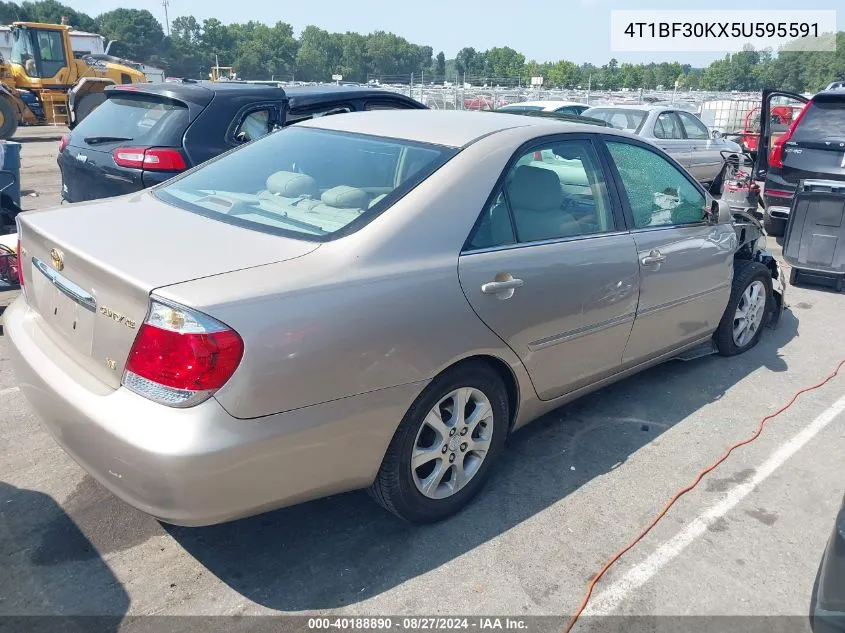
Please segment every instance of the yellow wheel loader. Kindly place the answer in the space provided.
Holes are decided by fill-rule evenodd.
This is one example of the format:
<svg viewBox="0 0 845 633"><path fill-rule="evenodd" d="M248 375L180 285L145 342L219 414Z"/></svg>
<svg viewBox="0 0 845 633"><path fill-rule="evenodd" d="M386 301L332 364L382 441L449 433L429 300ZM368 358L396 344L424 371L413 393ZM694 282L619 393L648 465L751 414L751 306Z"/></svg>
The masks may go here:
<svg viewBox="0 0 845 633"><path fill-rule="evenodd" d="M103 91L107 85L141 83L147 82L144 73L131 67L87 57L80 59L74 57L70 35L71 26L65 25L22 22L16 22L11 25L13 40L10 59L0 62L0 139L11 139L19 124L40 125L51 124L66 125L72 128L105 100Z"/></svg>

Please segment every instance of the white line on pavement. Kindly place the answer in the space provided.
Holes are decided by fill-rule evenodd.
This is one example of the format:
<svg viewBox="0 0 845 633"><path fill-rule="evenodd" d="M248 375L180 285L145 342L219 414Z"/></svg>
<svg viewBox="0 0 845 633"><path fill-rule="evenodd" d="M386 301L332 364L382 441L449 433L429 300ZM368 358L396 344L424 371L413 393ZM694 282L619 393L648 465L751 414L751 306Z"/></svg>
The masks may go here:
<svg viewBox="0 0 845 633"><path fill-rule="evenodd" d="M13 393L19 391L19 387L12 387L8 388L0 389L0 396L1 396Z"/></svg>
<svg viewBox="0 0 845 633"><path fill-rule="evenodd" d="M708 527L731 510L757 486L765 480L794 455L816 435L845 410L845 396L842 396L807 426L779 447L756 471L755 475L749 480L734 487L720 501L703 512L676 535L664 543L643 561L632 568L589 603L582 616L591 616L608 614L616 610L632 592L643 586L665 566L679 555L693 542L706 531Z"/></svg>

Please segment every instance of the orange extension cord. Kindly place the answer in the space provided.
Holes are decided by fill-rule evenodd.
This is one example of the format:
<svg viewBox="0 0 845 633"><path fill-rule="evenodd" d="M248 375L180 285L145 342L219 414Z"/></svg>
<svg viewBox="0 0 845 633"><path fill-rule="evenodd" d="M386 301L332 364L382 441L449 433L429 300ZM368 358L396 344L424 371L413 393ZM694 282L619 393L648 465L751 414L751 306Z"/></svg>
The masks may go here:
<svg viewBox="0 0 845 633"><path fill-rule="evenodd" d="M575 613L568 624L564 633L570 633L585 609L591 597L596 585L606 572L626 553L630 550L651 531L654 526L664 517L672 506L684 495L693 489L699 484L703 477L715 469L727 459L734 450L750 443L760 436L766 423L791 407L802 394L818 389L838 375L845 364L844 358L831 373L820 382L812 386L804 388L795 393L789 401L775 412L766 416L761 420L753 434L749 437L734 444L718 459L700 472L692 482L679 490L643 530L628 544L609 559L588 585L586 593Z"/></svg>

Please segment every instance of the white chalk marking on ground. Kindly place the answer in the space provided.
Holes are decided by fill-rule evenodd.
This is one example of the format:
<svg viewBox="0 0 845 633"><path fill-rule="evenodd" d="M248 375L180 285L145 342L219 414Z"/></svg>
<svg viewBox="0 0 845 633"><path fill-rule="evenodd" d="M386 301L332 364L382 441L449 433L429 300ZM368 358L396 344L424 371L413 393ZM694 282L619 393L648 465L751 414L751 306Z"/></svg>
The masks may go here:
<svg viewBox="0 0 845 633"><path fill-rule="evenodd" d="M832 421L845 410L845 396L842 396L803 429L779 447L756 471L755 475L745 482L738 484L724 495L720 501L700 514L681 531L656 549L653 553L602 592L587 605L583 617L608 614L614 611L635 591L644 585L706 531L708 527L728 513L759 485L793 456Z"/></svg>
<svg viewBox="0 0 845 633"><path fill-rule="evenodd" d="M19 387L12 387L8 388L0 389L0 396L2 396L13 393L19 391Z"/></svg>

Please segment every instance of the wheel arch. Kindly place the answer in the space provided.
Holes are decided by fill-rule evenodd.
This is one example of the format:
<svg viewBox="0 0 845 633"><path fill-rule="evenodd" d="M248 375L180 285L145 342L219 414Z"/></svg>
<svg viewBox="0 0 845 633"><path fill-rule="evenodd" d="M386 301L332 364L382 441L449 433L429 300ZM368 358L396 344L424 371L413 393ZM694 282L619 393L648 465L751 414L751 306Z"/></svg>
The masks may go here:
<svg viewBox="0 0 845 633"><path fill-rule="evenodd" d="M445 373L463 365L477 363L485 365L500 377L505 385L508 402L509 412L508 428L509 432L513 430L519 410L520 400L520 389L518 380L511 367L508 363L499 357L488 354L476 354L459 359L441 370L432 380Z"/></svg>

